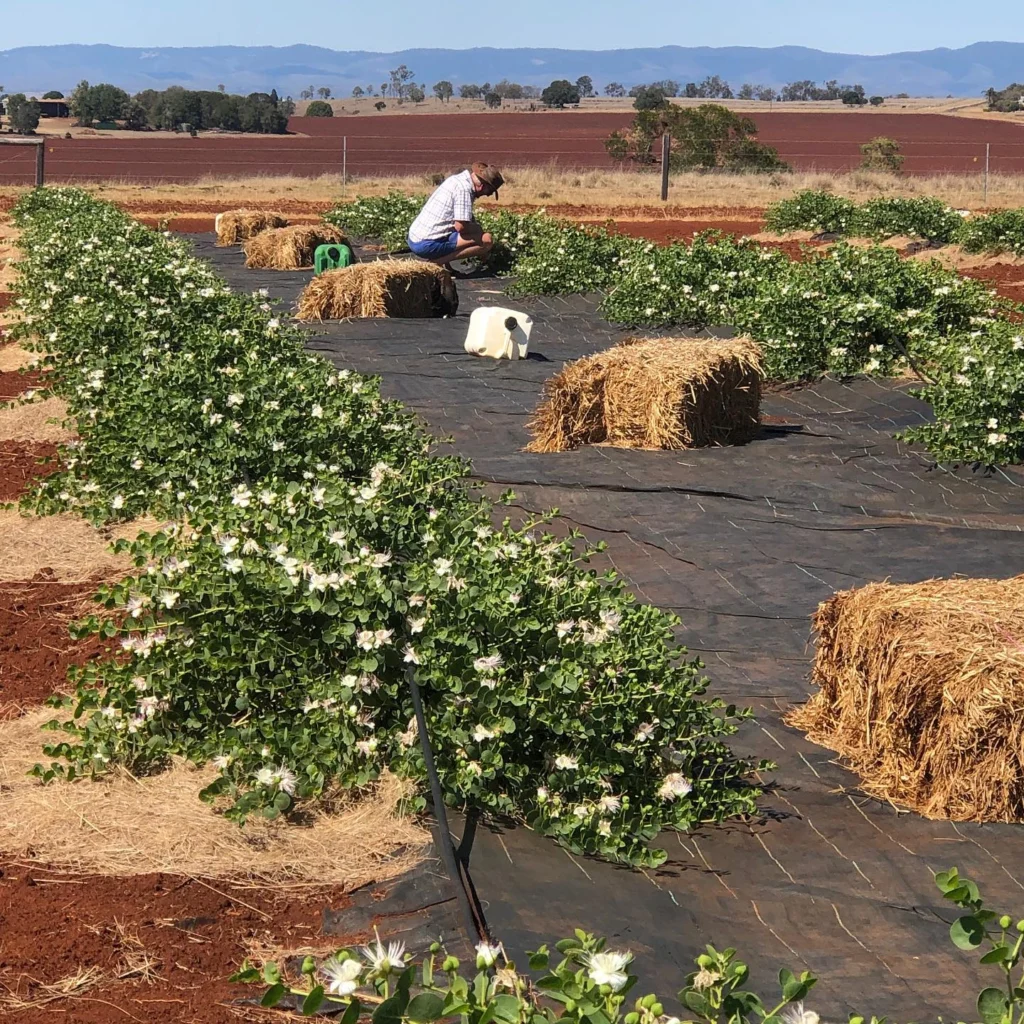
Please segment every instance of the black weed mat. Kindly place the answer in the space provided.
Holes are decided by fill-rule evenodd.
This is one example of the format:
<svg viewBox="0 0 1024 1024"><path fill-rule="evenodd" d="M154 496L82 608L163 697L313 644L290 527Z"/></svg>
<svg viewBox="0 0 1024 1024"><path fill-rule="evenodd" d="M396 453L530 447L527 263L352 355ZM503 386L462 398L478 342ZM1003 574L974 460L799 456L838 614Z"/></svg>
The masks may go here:
<svg viewBox="0 0 1024 1024"><path fill-rule="evenodd" d="M781 723L783 712L809 695L809 616L833 592L875 580L907 582L954 575L1005 577L1023 572L1024 476L944 471L891 436L929 413L901 384L874 381L830 382L768 394L763 404L766 425L760 438L742 447L667 454L594 448L558 455L526 455L526 425L544 381L566 361L605 348L620 336L585 298L506 302L496 281L460 282L462 309L455 320L326 324L311 333L310 347L339 365L383 376L385 392L418 411L437 433L450 435L482 480L516 489L518 506L534 512L557 506L566 520L609 545L608 557L643 599L679 613L685 642L706 662L714 693L755 708L759 719L737 738L738 751L778 761L759 821L708 828L695 835L663 837L671 858L661 870L640 873L574 857L524 829L482 833L474 848L472 874L495 934L516 954L582 926L634 951L644 990L673 994L706 942L739 948L757 984L773 991L778 966L812 970L822 978L809 1003L830 1020L850 1012L888 1014L893 1020L972 1019L974 994L985 984L973 957L954 950L947 935L952 909L939 898L930 873L955 864L1015 918L1024 916L1024 830L1016 826L934 823L864 796L831 754ZM531 359L517 363L477 361L462 352L469 311L481 303L509 304L535 317ZM268 288L291 303L308 275L245 271L237 253L200 241L199 248L238 289Z"/></svg>

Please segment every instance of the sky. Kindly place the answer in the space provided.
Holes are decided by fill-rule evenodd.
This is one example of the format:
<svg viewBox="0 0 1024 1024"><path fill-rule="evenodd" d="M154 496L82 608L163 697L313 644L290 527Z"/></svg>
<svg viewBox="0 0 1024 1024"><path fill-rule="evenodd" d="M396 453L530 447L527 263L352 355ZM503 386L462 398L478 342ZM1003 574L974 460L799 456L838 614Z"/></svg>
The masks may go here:
<svg viewBox="0 0 1024 1024"><path fill-rule="evenodd" d="M475 4L470 0L387 0L386 4L357 0L329 0L292 7L277 0L148 0L144 3L107 0L0 0L0 49L60 43L104 43L127 46L278 45L309 43L340 50L392 51L420 47L450 48L540 46L589 49L668 45L695 46L772 46L793 44L840 52L873 54L941 47L957 48L981 40L1024 41L1024 4L1019 0L987 0L980 8L959 0L785 0L717 0L487 0Z"/></svg>

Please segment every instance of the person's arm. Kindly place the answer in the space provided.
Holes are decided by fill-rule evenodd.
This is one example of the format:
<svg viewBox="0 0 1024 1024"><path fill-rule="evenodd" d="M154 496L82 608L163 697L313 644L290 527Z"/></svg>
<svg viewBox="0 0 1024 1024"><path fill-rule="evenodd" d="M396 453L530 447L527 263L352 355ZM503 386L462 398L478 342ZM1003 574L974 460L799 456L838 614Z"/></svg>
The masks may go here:
<svg viewBox="0 0 1024 1024"><path fill-rule="evenodd" d="M475 219L468 221L455 220L455 228L460 236L468 240L476 241L480 241L483 233L482 226Z"/></svg>
<svg viewBox="0 0 1024 1024"><path fill-rule="evenodd" d="M482 228L475 219L473 207L473 196L471 191L460 191L456 194L454 206L454 225L460 236L469 240L479 241L482 235Z"/></svg>

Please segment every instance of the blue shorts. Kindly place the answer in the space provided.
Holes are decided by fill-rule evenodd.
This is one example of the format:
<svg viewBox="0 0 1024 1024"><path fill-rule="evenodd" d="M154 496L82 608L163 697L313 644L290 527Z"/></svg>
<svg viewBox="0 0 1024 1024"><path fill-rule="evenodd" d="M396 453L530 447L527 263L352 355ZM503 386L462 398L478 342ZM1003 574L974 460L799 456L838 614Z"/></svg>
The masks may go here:
<svg viewBox="0 0 1024 1024"><path fill-rule="evenodd" d="M453 231L447 238L419 241L408 240L409 247L414 254L426 259L435 259L450 255L457 249L459 242L459 231Z"/></svg>

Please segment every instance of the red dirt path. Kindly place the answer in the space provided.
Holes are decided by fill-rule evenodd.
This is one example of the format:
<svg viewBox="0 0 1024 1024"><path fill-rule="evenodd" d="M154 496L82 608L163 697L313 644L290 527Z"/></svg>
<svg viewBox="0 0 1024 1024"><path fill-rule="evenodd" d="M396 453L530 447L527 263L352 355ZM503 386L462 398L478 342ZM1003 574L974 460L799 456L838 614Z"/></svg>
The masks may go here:
<svg viewBox="0 0 1024 1024"><path fill-rule="evenodd" d="M611 131L629 124L629 114L565 112L550 113L354 116L320 119L294 118L290 126L301 136L257 136L156 138L126 133L123 138L73 139L54 138L46 143L47 179L53 181L123 178L144 181L188 181L204 175L281 174L315 175L342 172L342 137L348 137L348 170L351 175L423 172L454 169L478 158L505 165L558 165L569 168L612 168L602 143ZM888 135L902 144L907 174L982 172L987 142L992 144L991 167L996 173L1024 172L1024 133L1015 123L927 114L809 113L785 110L754 114L762 141L777 147L782 157L797 169L846 170L860 164L860 145L878 135ZM0 165L0 183L26 183L33 179L34 154L17 154Z"/></svg>
<svg viewBox="0 0 1024 1024"><path fill-rule="evenodd" d="M0 503L18 500L26 491L34 478L48 475L57 469L55 461L40 465L38 460L54 456L57 450L55 445L45 442L0 441Z"/></svg>

